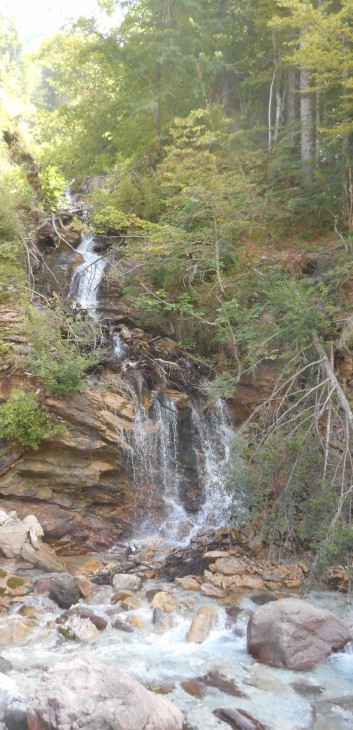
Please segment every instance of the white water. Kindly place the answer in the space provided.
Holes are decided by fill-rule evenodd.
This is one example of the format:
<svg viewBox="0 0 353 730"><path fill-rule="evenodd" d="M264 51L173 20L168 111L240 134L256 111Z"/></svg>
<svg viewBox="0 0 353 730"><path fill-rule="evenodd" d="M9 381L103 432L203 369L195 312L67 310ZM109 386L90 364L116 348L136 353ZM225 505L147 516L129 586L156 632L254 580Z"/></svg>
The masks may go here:
<svg viewBox="0 0 353 730"><path fill-rule="evenodd" d="M129 462L137 503L143 498L145 519L136 526L140 541L157 533L163 536L171 545L186 545L201 529L216 528L227 522L232 498L225 485L225 468L229 458L231 442L234 434L229 424L224 402L219 401L213 406L210 414L205 415L197 403L189 403L190 421L187 437L187 447L193 456L194 484L184 483L182 451L185 446L185 435L181 437L178 410L172 398L165 393L154 392L149 406L145 405L143 397L130 386L129 390L134 402L135 412L134 429L123 436L129 445ZM201 491L199 510L188 511L183 499L183 493L190 488ZM154 508L159 499L163 504L161 511Z"/></svg>
<svg viewBox="0 0 353 730"><path fill-rule="evenodd" d="M83 233L81 242L77 249L82 256L83 260L81 265L77 268L72 279L71 288L72 296L80 308L87 310L90 314L94 316L97 306L99 289L107 263L107 258L94 252L94 234Z"/></svg>
<svg viewBox="0 0 353 730"><path fill-rule="evenodd" d="M124 669L145 685L169 685L171 690L167 697L183 710L186 720L194 730L212 730L229 727L219 721L211 712L217 707L244 708L272 730L317 730L347 730L353 727L353 715L336 709L325 726L312 724L312 703L326 699L352 695L353 654L340 652L310 672L297 672L271 668L257 663L247 654L245 632L249 613L255 606L248 597L241 600L243 611L236 623L238 635L228 626L225 610L211 599L183 591L173 586L169 586L179 603L174 615L174 627L161 635L156 632L152 624L152 611L146 598L141 608L129 613L110 603L111 589L106 589L106 602L89 606L97 615L105 616L110 624L118 617L123 620L133 615L142 619L145 625L128 635L109 626L96 638L85 644L67 641L59 635L53 621L61 611L49 599L34 597L25 602L44 607L44 613L36 630L24 646L2 648L1 655L13 662L14 668L8 676L0 675L0 706L16 693L28 698L39 680L44 668L78 653L91 654L98 660ZM193 698L180 687L183 680L201 676L212 670L217 670L233 681L247 696L243 698L232 697L214 688L207 688L204 699ZM218 624L204 643L200 645L186 642L185 637L193 616L200 606L208 603L217 606L219 617ZM310 599L322 605L331 605L338 615L347 614L344 597L331 594L318 594ZM292 686L299 683L318 691L320 687L323 693L317 698L304 696ZM150 589L154 585L149 581L144 585ZM352 622L353 617L350 609L349 616Z"/></svg>

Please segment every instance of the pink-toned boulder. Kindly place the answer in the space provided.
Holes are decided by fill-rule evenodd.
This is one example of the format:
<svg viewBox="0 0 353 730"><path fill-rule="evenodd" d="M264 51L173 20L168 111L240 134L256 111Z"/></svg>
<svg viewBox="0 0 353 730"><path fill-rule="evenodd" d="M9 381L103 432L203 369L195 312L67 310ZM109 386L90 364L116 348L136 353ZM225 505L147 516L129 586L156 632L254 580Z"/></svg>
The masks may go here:
<svg viewBox="0 0 353 730"><path fill-rule="evenodd" d="M100 730L114 728L121 730L183 730L183 715L175 705L147 690L138 682L113 664L109 666L96 661L94 656L85 655L73 657L50 668L43 676L30 701L27 715L28 719L28 730L67 730L71 728L86 730Z"/></svg>
<svg viewBox="0 0 353 730"><path fill-rule="evenodd" d="M247 638L248 650L253 657L264 663L272 666L300 670L310 669L328 657L332 651L343 648L352 638L349 629L331 612L299 599L289 598L269 603L260 607L253 612L250 618L247 631Z"/></svg>

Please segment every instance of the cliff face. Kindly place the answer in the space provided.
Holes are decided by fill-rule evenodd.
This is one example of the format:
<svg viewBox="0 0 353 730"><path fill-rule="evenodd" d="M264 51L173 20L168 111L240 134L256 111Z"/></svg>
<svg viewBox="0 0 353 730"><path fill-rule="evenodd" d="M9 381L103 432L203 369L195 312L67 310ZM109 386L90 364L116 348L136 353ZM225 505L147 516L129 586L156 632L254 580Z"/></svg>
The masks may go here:
<svg viewBox="0 0 353 730"><path fill-rule="evenodd" d="M62 552L97 550L111 545L127 532L133 518L133 492L126 469L128 447L124 435L131 430L134 416L132 403L120 393L121 385L118 375L109 374L109 384L103 379L96 388L88 388L82 396L78 394L61 399L47 398L45 402L46 409L56 420L67 425L67 434L44 441L37 451L23 447L3 445L3 455L0 461L0 499L6 501L6 509L16 509L20 516L33 511L42 522L47 539L54 542Z"/></svg>

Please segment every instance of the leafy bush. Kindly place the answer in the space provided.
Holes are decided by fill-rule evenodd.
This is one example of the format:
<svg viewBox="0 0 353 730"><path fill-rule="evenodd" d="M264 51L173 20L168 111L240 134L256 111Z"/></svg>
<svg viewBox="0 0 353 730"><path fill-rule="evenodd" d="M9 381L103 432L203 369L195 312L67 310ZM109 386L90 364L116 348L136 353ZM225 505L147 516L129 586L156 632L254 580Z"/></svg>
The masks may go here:
<svg viewBox="0 0 353 730"><path fill-rule="evenodd" d="M45 383L48 394L61 395L80 391L84 385L84 376L88 369L99 362L102 355L102 349L96 345L97 333L93 322L76 321L73 317L66 315L61 308L57 306L56 311L40 310L31 307L27 316L26 324L33 351L29 358L27 367L31 374L41 379Z"/></svg>
<svg viewBox="0 0 353 730"><path fill-rule="evenodd" d="M25 393L22 389L17 389L12 394L10 398L4 404L0 406L0 437L6 440L13 441L17 441L24 446L28 446L35 450L37 450L42 440L57 435L66 433L65 427L53 424L48 417L42 410L33 393Z"/></svg>

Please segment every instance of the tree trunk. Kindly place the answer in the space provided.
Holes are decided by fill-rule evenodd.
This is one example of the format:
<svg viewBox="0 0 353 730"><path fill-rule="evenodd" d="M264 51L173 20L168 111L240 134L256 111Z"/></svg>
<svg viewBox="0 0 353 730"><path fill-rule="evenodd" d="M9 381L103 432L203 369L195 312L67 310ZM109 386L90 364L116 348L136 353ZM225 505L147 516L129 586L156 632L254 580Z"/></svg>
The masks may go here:
<svg viewBox="0 0 353 730"><path fill-rule="evenodd" d="M296 70L292 67L290 67L287 72L287 93L286 116L286 124L288 131L288 139L290 147L293 148L295 141L295 133L296 111L296 100L295 96L296 88Z"/></svg>
<svg viewBox="0 0 353 730"><path fill-rule="evenodd" d="M155 141L155 146L157 154L160 155L162 150L161 141L161 119L162 115L161 102L161 77L162 75L161 62L157 61L156 65L155 78L155 92L156 98L154 114Z"/></svg>
<svg viewBox="0 0 353 730"><path fill-rule="evenodd" d="M309 91L309 79L310 75L308 70L302 68L300 72L300 90L301 94L300 105L301 129L301 159L303 180L305 189L310 189L312 185L313 145L313 128L312 105L311 95Z"/></svg>
<svg viewBox="0 0 353 730"><path fill-rule="evenodd" d="M231 92L230 81L227 70L224 68L220 74L219 85L219 97L222 104L226 112L231 110ZM218 19L225 19L228 13L228 0L219 0L217 15Z"/></svg>

